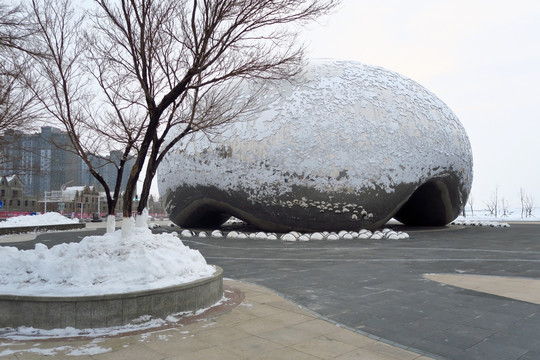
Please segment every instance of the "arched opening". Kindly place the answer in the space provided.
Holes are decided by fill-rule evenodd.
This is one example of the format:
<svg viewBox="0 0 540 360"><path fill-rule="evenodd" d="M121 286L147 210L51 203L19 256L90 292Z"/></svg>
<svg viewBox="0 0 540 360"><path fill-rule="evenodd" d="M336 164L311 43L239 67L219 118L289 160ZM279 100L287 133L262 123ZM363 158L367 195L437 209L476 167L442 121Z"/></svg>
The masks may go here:
<svg viewBox="0 0 540 360"><path fill-rule="evenodd" d="M193 206L190 210L183 213L184 217L179 223L180 226L188 228L217 228L230 218L230 214L223 212L223 210L213 204L209 204L199 203L198 206Z"/></svg>
<svg viewBox="0 0 540 360"><path fill-rule="evenodd" d="M459 213L452 201L452 197L446 184L441 180L430 180L419 187L410 197L407 201L393 217L406 225L419 226L443 226L454 220Z"/></svg>

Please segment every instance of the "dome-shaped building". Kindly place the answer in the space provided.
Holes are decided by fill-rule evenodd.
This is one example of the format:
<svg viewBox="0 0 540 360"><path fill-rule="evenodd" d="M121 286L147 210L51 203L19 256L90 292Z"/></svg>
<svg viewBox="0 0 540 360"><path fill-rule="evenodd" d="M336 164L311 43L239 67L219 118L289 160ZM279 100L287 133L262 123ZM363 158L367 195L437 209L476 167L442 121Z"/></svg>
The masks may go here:
<svg viewBox="0 0 540 360"><path fill-rule="evenodd" d="M257 117L239 120L214 137L194 137L189 145L172 150L160 168L158 175L159 190L171 220L180 226L187 227L221 225L231 214L265 230L280 231L296 230L303 231L378 228L392 217L410 225L445 225L457 217L466 203L472 181L472 152L465 130L453 112L436 96L417 83L392 71L354 61L312 61L303 74L293 81L282 81L261 102L265 105Z"/></svg>

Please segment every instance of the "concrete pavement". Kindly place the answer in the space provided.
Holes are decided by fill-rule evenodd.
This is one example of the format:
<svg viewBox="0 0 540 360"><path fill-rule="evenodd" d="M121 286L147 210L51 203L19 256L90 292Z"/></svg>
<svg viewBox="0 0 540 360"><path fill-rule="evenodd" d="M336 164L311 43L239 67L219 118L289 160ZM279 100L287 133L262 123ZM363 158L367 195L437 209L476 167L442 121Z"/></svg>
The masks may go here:
<svg viewBox="0 0 540 360"><path fill-rule="evenodd" d="M190 325L124 337L118 346L106 345L111 339L96 339L80 343L81 349L112 349L99 354L85 355L89 358L117 359L266 358L332 359L337 358L372 359L510 359L515 360L540 359L540 290L537 283L540 278L540 226L532 224L513 224L511 228L450 227L439 229L407 229L412 239L397 241L351 241L288 243L273 241L203 238L185 239L186 244L201 251L209 262L224 267L226 275L242 281L228 283L246 293L244 302L228 313L214 316ZM228 334L238 334L239 338L217 344L201 334L205 331L220 327ZM15 354L4 353L5 358L20 359L40 358L37 353L30 350ZM55 342L55 347L72 346L71 350L56 352L54 358L62 358L76 346L76 342ZM0 354L15 347L10 342L0 341ZM54 234L37 235L37 241L53 241ZM335 339L332 333L347 334L352 340ZM312 311L308 312L283 299L281 295ZM315 320L324 330L313 335ZM148 339L150 351L141 347L142 338ZM286 313L275 310L286 306L277 304L288 304ZM25 345L29 350L38 345L32 342ZM255 301L269 295L273 300ZM329 350L335 345L341 350ZM175 355L164 351L178 351Z"/></svg>
<svg viewBox="0 0 540 360"><path fill-rule="evenodd" d="M439 283L425 278L424 274L451 274L499 276L511 281L517 278L540 279L540 226L532 224L514 224L509 228L454 226L443 228L406 228L411 238L406 240L351 240L296 243L284 243L268 241L195 238L184 241L188 245L201 251L208 261L222 267L228 277L263 285L312 310L325 317L359 332L378 336L409 348L419 349L448 359L463 360L511 360L540 359L540 305L511 298Z"/></svg>
<svg viewBox="0 0 540 360"><path fill-rule="evenodd" d="M445 284L454 286L479 292L522 301L540 305L540 280L535 279L512 277L472 275L456 274L425 274L425 278Z"/></svg>
<svg viewBox="0 0 540 360"><path fill-rule="evenodd" d="M88 339L69 339L18 341L4 339L0 340L0 358L8 360L25 360L46 358L63 359L76 357L81 360L138 359L152 360L209 359L303 359L307 360L334 359L338 360L359 359L386 360L426 360L431 358L391 345L373 337L368 337L326 321L288 301L266 288L241 282L226 280L224 285L238 289L245 295L244 299L231 310L221 314L204 317L194 322L161 329L149 330L126 335Z"/></svg>

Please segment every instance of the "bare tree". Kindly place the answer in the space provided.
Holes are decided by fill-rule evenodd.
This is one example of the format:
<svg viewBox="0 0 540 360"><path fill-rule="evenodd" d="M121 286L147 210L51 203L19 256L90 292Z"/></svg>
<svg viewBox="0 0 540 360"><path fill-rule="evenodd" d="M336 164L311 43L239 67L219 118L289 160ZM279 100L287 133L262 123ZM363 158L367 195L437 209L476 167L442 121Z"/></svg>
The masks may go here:
<svg viewBox="0 0 540 360"><path fill-rule="evenodd" d="M474 216L474 208L473 210L474 202L474 197L470 193L468 200L468 204L470 208L471 214L471 216Z"/></svg>
<svg viewBox="0 0 540 360"><path fill-rule="evenodd" d="M521 211L521 218L532 217L532 213L535 207L534 199L530 196L526 194L525 193L521 187L520 189Z"/></svg>
<svg viewBox="0 0 540 360"><path fill-rule="evenodd" d="M23 43L31 32L30 28L30 24L27 20L22 10L20 5L16 6L9 6L2 3L0 6L0 48L5 49L24 49Z"/></svg>
<svg viewBox="0 0 540 360"><path fill-rule="evenodd" d="M151 182L164 156L179 140L192 133L217 131L242 113L250 112L254 99L237 96L245 86L256 86L261 90L265 81L288 78L300 72L303 61L303 48L296 43L295 25L310 21L334 8L340 0L120 0L93 0L96 7L90 14L93 26L90 30L82 18L74 13L69 0L32 0L32 12L39 27L36 47L48 54L51 61L36 60L37 66L30 81L36 95L50 118L62 123L70 136L73 149L85 162L94 176L107 188L86 154L96 152L107 145L122 149L125 161L132 154L136 161L129 175L123 197L123 215L129 218L137 182L146 163L138 213L147 206ZM98 100L92 96L98 86L102 90ZM122 178L123 167L120 163L117 181ZM113 202L118 197L115 189Z"/></svg>
<svg viewBox="0 0 540 360"><path fill-rule="evenodd" d="M496 186L491 198L486 204L488 210L492 216L497 217L498 215L498 208L499 204L498 193L498 186Z"/></svg>
<svg viewBox="0 0 540 360"><path fill-rule="evenodd" d="M27 121L32 117L33 102L34 100L30 93L23 87L21 87L19 80L22 71L24 71L22 65L18 66L14 66L7 68L8 64L3 57L1 62L0 75L0 134L4 134L9 130L26 130L31 124Z"/></svg>
<svg viewBox="0 0 540 360"><path fill-rule="evenodd" d="M510 215L509 204L507 199L503 197L502 196L500 203L500 209L502 213L501 215L504 217L506 217Z"/></svg>
<svg viewBox="0 0 540 360"><path fill-rule="evenodd" d="M26 85L30 89L40 105L42 115L49 123L58 124L66 130L70 144L62 145L64 149L76 153L86 165L91 173L102 186L105 191L109 215L114 215L116 205L121 194L120 188L125 164L129 159L133 146L132 141L137 141L136 134L130 134L127 140L123 137L114 143L109 142L102 135L105 125L110 118L110 113L106 111L100 116L101 110L99 104L95 99L96 83L87 68L85 54L86 46L84 34L86 23L84 14L75 11L70 0L32 0L28 11L36 29L30 41L32 62L31 71L24 72ZM108 184L100 171L102 164L98 165L95 160L99 153L120 149L124 155L117 161L112 160L117 170L116 180L114 184ZM114 228L114 224L107 229L111 232ZM96 116L101 122L97 123Z"/></svg>
<svg viewBox="0 0 540 360"><path fill-rule="evenodd" d="M533 198L529 196L526 196L525 199L525 211L526 217L533 217L533 215L532 213L535 208L535 203Z"/></svg>
<svg viewBox="0 0 540 360"><path fill-rule="evenodd" d="M524 188L520 188L520 194L521 212L521 217L523 220L525 213L525 205L524 207L525 195L523 189Z"/></svg>
<svg viewBox="0 0 540 360"><path fill-rule="evenodd" d="M9 7L2 3L0 7L0 174L16 174L21 175L32 171L32 164L28 164L25 160L31 156L25 148L21 146L20 135L23 131L31 130L36 123L35 120L37 116L35 112L35 99L21 81L24 73L28 69L27 58L27 53L24 51L28 37L32 34L33 29L20 6Z"/></svg>
<svg viewBox="0 0 540 360"><path fill-rule="evenodd" d="M27 39L33 31L29 23L23 13L20 7L9 7L4 4L0 4L0 135L4 134L7 130L21 130L25 129L33 115L33 98L19 80L23 72L27 70L27 65L25 61L25 53L20 51L25 47L25 43Z"/></svg>
<svg viewBox="0 0 540 360"><path fill-rule="evenodd" d="M139 214L147 203L151 182L162 159L174 144L190 133L215 129L234 119L238 110L226 106L231 94L237 92L240 79L258 79L263 80L282 79L299 73L304 50L295 44L295 33L289 25L307 22L329 11L337 4L338 0L209 0L205 1L191 0L135 0L116 3L106 0L95 0L99 7L96 18L93 45L94 57L106 65L108 70L116 74L118 80L129 84L118 97L130 100L145 111L144 135L135 164L130 175L124 198L124 217L129 215L133 191L146 160L147 166L138 210Z"/></svg>

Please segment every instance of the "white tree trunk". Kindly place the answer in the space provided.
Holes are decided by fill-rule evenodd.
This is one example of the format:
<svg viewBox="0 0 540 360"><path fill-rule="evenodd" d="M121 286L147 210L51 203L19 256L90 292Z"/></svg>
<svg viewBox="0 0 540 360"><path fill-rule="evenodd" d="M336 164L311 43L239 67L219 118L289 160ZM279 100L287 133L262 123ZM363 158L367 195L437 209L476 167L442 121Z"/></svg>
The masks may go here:
<svg viewBox="0 0 540 360"><path fill-rule="evenodd" d="M108 215L107 217L106 232L109 233L113 233L115 230L116 221L114 215Z"/></svg>
<svg viewBox="0 0 540 360"><path fill-rule="evenodd" d="M133 217L129 217L129 218L124 217L122 221L121 232L122 230L122 237L123 239L127 239L131 238L132 234L134 233L135 221Z"/></svg>
<svg viewBox="0 0 540 360"><path fill-rule="evenodd" d="M148 225L147 223L149 214L147 208L144 208L142 214L136 216L136 220L135 218L136 223L135 227L140 227L144 228L149 226Z"/></svg>

